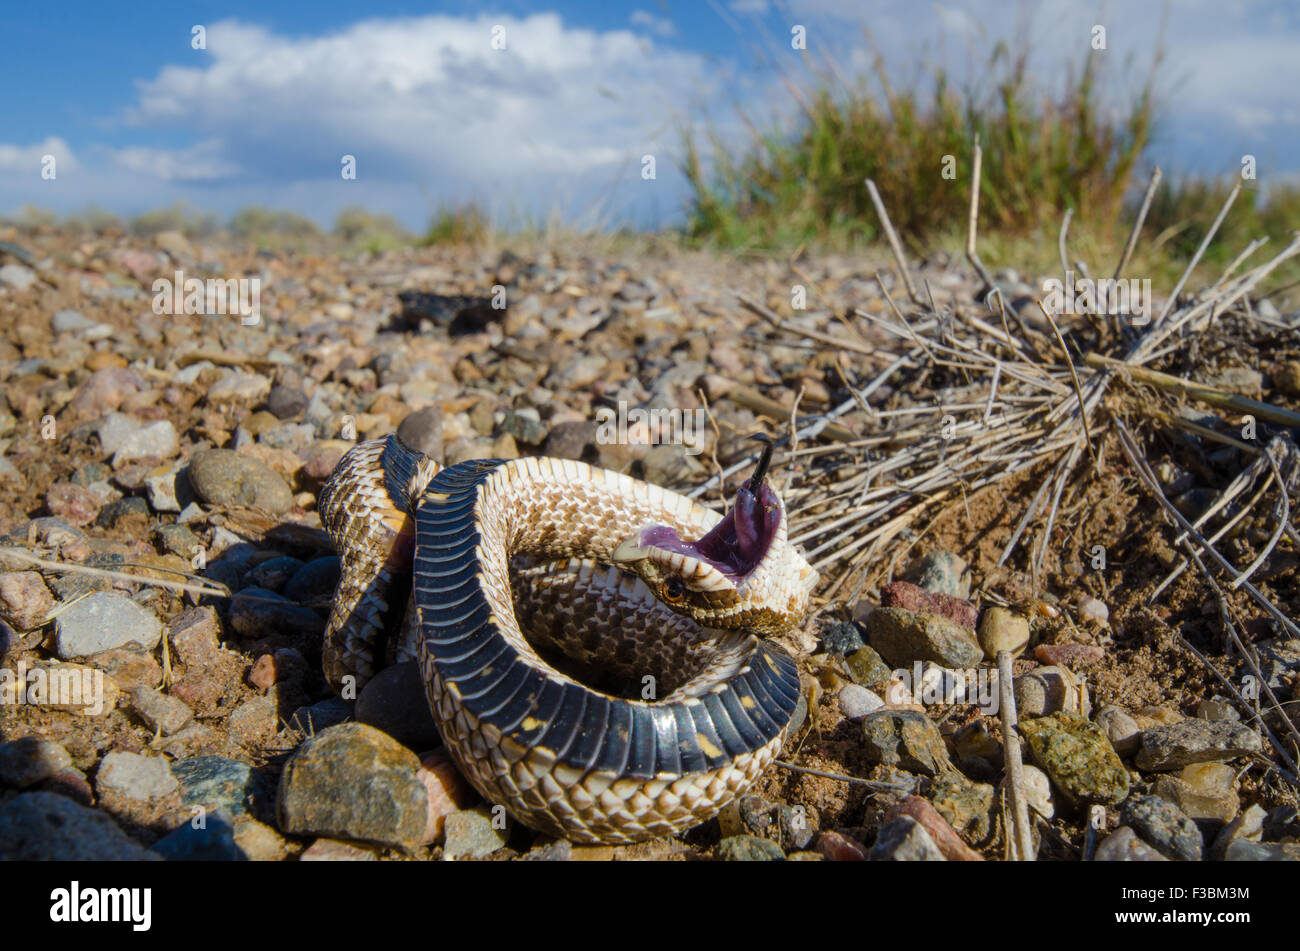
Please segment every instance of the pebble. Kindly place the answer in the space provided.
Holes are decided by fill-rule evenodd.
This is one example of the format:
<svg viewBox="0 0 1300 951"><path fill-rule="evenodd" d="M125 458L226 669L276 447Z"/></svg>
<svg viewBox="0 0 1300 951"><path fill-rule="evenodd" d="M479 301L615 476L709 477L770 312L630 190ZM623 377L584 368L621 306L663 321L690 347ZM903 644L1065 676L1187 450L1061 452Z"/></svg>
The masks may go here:
<svg viewBox="0 0 1300 951"><path fill-rule="evenodd" d="M867 621L870 643L885 661L897 668L907 667L914 661L931 661L946 667L961 668L974 667L983 657L983 652L969 630L944 617L927 613L916 613L899 608L882 607L871 614Z"/></svg>
<svg viewBox="0 0 1300 951"><path fill-rule="evenodd" d="M457 811L445 816L443 858L448 861L466 858L483 858L507 844L511 822L501 807L490 807L483 805L473 809Z"/></svg>
<svg viewBox="0 0 1300 951"><path fill-rule="evenodd" d="M1031 807L1040 815L1047 819L1053 818L1055 814L1055 807L1052 795L1050 779L1045 772L1028 763L1022 765L1022 777L1026 800Z"/></svg>
<svg viewBox="0 0 1300 951"><path fill-rule="evenodd" d="M183 525L161 525L156 530L156 537L164 552L173 554L183 559L188 560L194 556L199 545L199 539L189 528Z"/></svg>
<svg viewBox="0 0 1300 951"><path fill-rule="evenodd" d="M910 611L937 614L967 628L975 630L978 613L974 604L966 599L940 593L932 593L924 588L906 581L895 581L883 586L881 590L881 606L902 608Z"/></svg>
<svg viewBox="0 0 1300 951"><path fill-rule="evenodd" d="M1083 689L1077 680L1067 669L1059 667L1040 667L1019 676L1013 682L1017 715L1024 717L1039 717L1061 712L1086 715L1087 711L1083 710Z"/></svg>
<svg viewBox="0 0 1300 951"><path fill-rule="evenodd" d="M0 572L0 609L7 621L21 631L31 630L44 623L55 602L39 572L32 571Z"/></svg>
<svg viewBox="0 0 1300 951"><path fill-rule="evenodd" d="M870 861L945 861L944 856L924 827L910 816L901 816L883 825L869 854Z"/></svg>
<svg viewBox="0 0 1300 951"><path fill-rule="evenodd" d="M65 796L48 792L30 792L14 798L0 807L0 858L15 861L127 861L158 860L159 856L128 837L108 814L85 807Z"/></svg>
<svg viewBox="0 0 1300 951"><path fill-rule="evenodd" d="M267 408L274 416L281 420L287 420L295 418L303 414L309 403L309 398L302 390L291 386L279 385L273 385L267 399Z"/></svg>
<svg viewBox="0 0 1300 951"><path fill-rule="evenodd" d="M867 645L862 636L862 631L858 624L853 621L836 621L823 626L820 632L822 651L847 656Z"/></svg>
<svg viewBox="0 0 1300 951"><path fill-rule="evenodd" d="M1231 821L1237 814L1240 808L1236 770L1223 763L1198 763L1185 766L1178 775L1163 774L1156 777L1153 786L1154 793L1177 806L1192 819L1218 823Z"/></svg>
<svg viewBox="0 0 1300 951"><path fill-rule="evenodd" d="M816 850L828 861L867 861L867 850L856 840L837 832L831 831L824 831L818 837L816 843Z"/></svg>
<svg viewBox="0 0 1300 951"><path fill-rule="evenodd" d="M189 609L172 619L167 626L168 641L175 654L185 666L204 667L213 664L219 650L220 627L215 610L208 605Z"/></svg>
<svg viewBox="0 0 1300 951"><path fill-rule="evenodd" d="M421 765L416 755L385 734L365 724L349 723L327 728L305 741L288 761L281 776L277 800L279 827L284 833L354 839L414 849L424 840L428 819L428 792L417 774Z"/></svg>
<svg viewBox="0 0 1300 951"><path fill-rule="evenodd" d="M1252 804L1232 821L1224 826L1214 840L1210 852L1210 858L1216 861L1224 861L1228 850L1235 841L1246 841L1257 842L1261 839L1267 814L1263 808L1257 804Z"/></svg>
<svg viewBox="0 0 1300 951"><path fill-rule="evenodd" d="M379 857L375 849L355 843L329 838L318 838L299 856L298 860L307 862L320 861L376 861Z"/></svg>
<svg viewBox="0 0 1300 951"><path fill-rule="evenodd" d="M1119 707L1112 705L1108 705L1100 710L1095 718L1097 723L1106 731L1108 739L1118 754L1126 756L1136 751L1141 745L1141 728L1135 719Z"/></svg>
<svg viewBox="0 0 1300 951"><path fill-rule="evenodd" d="M100 763L96 776L96 788L99 795L113 794L129 799L147 801L154 801L167 796L179 788L179 783L171 772L164 758L116 750L106 755Z"/></svg>
<svg viewBox="0 0 1300 951"><path fill-rule="evenodd" d="M1141 839L1133 829L1127 826L1120 826L1099 845L1094 856L1094 861L1170 861L1164 855Z"/></svg>
<svg viewBox="0 0 1300 951"><path fill-rule="evenodd" d="M715 853L722 861L783 861L786 855L778 844L768 839L746 834L741 834L722 839L716 847Z"/></svg>
<svg viewBox="0 0 1300 951"><path fill-rule="evenodd" d="M50 778L71 767L72 758L64 747L52 741L30 736L0 744L0 784L19 789L24 789Z"/></svg>
<svg viewBox="0 0 1300 951"><path fill-rule="evenodd" d="M924 556L909 569L909 579L931 593L944 594L961 599L969 599L971 583L970 573L966 561L953 553L939 549Z"/></svg>
<svg viewBox="0 0 1300 951"><path fill-rule="evenodd" d="M885 703L879 696L866 688L855 683L845 685L841 690L838 696L839 707L842 714L847 718L853 720L859 719L884 707Z"/></svg>
<svg viewBox="0 0 1300 951"><path fill-rule="evenodd" d="M1170 859L1186 861L1201 861L1204 844L1201 834L1195 823L1172 803L1158 796L1134 796L1125 801L1121 808L1120 817L1123 824L1132 828L1146 842Z"/></svg>
<svg viewBox="0 0 1300 951"><path fill-rule="evenodd" d="M421 844L432 844L442 839L445 832L445 818L454 812L469 808L479 797L459 771L445 750L436 750L421 757L421 766L417 775L427 790L429 803L426 830Z"/></svg>
<svg viewBox="0 0 1300 951"><path fill-rule="evenodd" d="M1258 734L1246 726L1236 722L1187 719L1171 725L1154 727L1144 730L1141 737L1142 745L1135 762L1140 770L1169 771L1197 762L1219 762L1258 752L1263 748Z"/></svg>
<svg viewBox="0 0 1300 951"><path fill-rule="evenodd" d="M1122 801L1129 792L1129 776L1101 727L1068 713L1057 714L1019 722L1019 729L1026 737L1029 749L1035 763L1047 774L1055 788L1074 804L1113 804Z"/></svg>
<svg viewBox="0 0 1300 951"><path fill-rule="evenodd" d="M179 513L187 505L194 501L194 493L187 478L180 477L180 470L175 466L161 473L147 476L143 481L151 508L156 512Z"/></svg>
<svg viewBox="0 0 1300 951"><path fill-rule="evenodd" d="M1065 644L1046 644L1037 646L1034 651L1034 655L1037 660L1046 665L1067 667L1073 669L1088 666L1099 662L1106 656L1103 648L1093 645L1067 643Z"/></svg>
<svg viewBox="0 0 1300 951"><path fill-rule="evenodd" d="M208 405L213 406L235 403L254 404L263 400L270 393L271 381L263 375L235 370L229 370L208 388L205 398Z"/></svg>
<svg viewBox="0 0 1300 951"><path fill-rule="evenodd" d="M308 706L303 706L296 709L289 719L289 727L309 735L345 722L353 715L351 705L337 697L331 697Z"/></svg>
<svg viewBox="0 0 1300 951"><path fill-rule="evenodd" d="M77 527L83 527L94 522L101 506L99 498L88 488L70 483L55 483L46 491L45 504L50 513Z"/></svg>
<svg viewBox="0 0 1300 951"><path fill-rule="evenodd" d="M1030 640L1030 628L1028 619L1022 614L1009 608L998 606L990 606L984 610L979 620L977 637L984 656L990 660L996 660L997 654L1000 650L1008 650L1016 657L1027 648Z"/></svg>
<svg viewBox="0 0 1300 951"><path fill-rule="evenodd" d="M1198 704L1196 710L1196 718L1215 721L1239 721L1241 717L1237 709L1230 700L1220 697L1202 699Z"/></svg>
<svg viewBox="0 0 1300 951"><path fill-rule="evenodd" d="M372 725L413 750L427 750L441 745L441 738L430 710L418 664L413 660L385 667L363 686L357 698L355 716L358 721Z"/></svg>
<svg viewBox="0 0 1300 951"><path fill-rule="evenodd" d="M926 797L937 813L965 844L983 846L991 843L997 827L994 810L996 791L992 785L970 781L958 772L942 773L929 782ZM947 838L941 834L937 836L932 829L932 836L938 844ZM925 823L923 815L914 814L914 818ZM948 859L957 859L957 855L947 854Z"/></svg>
<svg viewBox="0 0 1300 951"><path fill-rule="evenodd" d="M194 822L186 822L152 845L153 851L169 861L247 861L248 857L236 841L232 819L229 813L218 810L204 816L197 828Z"/></svg>
<svg viewBox="0 0 1300 951"><path fill-rule="evenodd" d="M57 335L67 333L76 334L94 327L95 323L87 318L78 311L70 309L61 309L53 314L51 318L51 329Z"/></svg>
<svg viewBox="0 0 1300 951"><path fill-rule="evenodd" d="M189 481L199 499L210 505L221 506L240 505L264 509L274 515L285 515L292 506L293 501L291 489L284 479L262 462L250 456L223 449L211 449L195 453L187 470Z"/></svg>
<svg viewBox="0 0 1300 951"><path fill-rule="evenodd" d="M1105 627L1109 622L1109 611L1106 605L1098 599L1085 595L1080 595L1077 604L1078 615L1081 621L1094 623Z"/></svg>
<svg viewBox="0 0 1300 951"><path fill-rule="evenodd" d="M235 841L250 861L280 861L285 859L288 853L288 842L275 829L246 815L236 815L234 826Z"/></svg>
<svg viewBox="0 0 1300 951"><path fill-rule="evenodd" d="M148 651L156 647L162 637L162 624L153 613L124 596L113 592L95 592L63 609L55 621L56 654L64 660L79 658L135 643Z"/></svg>
<svg viewBox="0 0 1300 951"><path fill-rule="evenodd" d="M279 593L288 580L302 567L303 563L298 559L287 556L280 556L263 561L249 572L246 579L250 584Z"/></svg>
<svg viewBox="0 0 1300 951"><path fill-rule="evenodd" d="M899 767L910 772L931 776L952 768L946 747L938 730L925 714L916 711L885 709L866 716L862 722L866 756L871 763Z"/></svg>
<svg viewBox="0 0 1300 951"><path fill-rule="evenodd" d="M235 817L246 814L253 796L257 794L261 787L248 763L221 756L206 755L182 759L172 763L170 769L180 785L182 803L187 809L202 807L208 810L223 809Z"/></svg>
<svg viewBox="0 0 1300 951"><path fill-rule="evenodd" d="M37 279L36 273L31 269L21 265L11 264L0 266L0 282L18 291L26 291Z"/></svg>
<svg viewBox="0 0 1300 951"><path fill-rule="evenodd" d="M854 683L863 686L869 686L887 683L893 676L893 670L884 661L876 650L864 645L846 656L845 665Z"/></svg>
<svg viewBox="0 0 1300 951"><path fill-rule="evenodd" d="M163 459L171 457L179 451L179 440L174 426L169 420L162 420L146 423L122 413L112 412L105 417L96 430L104 454L112 457L112 464L115 468L125 463L140 459L156 458Z"/></svg>
<svg viewBox="0 0 1300 951"><path fill-rule="evenodd" d="M131 692L132 708L150 729L164 736L174 734L191 721L194 713L183 701L146 686L137 686Z"/></svg>
<svg viewBox="0 0 1300 951"><path fill-rule="evenodd" d="M1300 844L1292 843L1256 843L1240 839L1234 841L1227 847L1224 857L1226 861L1300 861Z"/></svg>

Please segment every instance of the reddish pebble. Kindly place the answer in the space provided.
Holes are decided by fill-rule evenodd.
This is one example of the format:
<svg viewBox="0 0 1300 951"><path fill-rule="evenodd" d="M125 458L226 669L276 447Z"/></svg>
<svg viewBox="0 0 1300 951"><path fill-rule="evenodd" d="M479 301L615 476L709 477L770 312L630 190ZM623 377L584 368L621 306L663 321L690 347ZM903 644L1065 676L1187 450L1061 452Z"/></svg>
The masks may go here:
<svg viewBox="0 0 1300 951"><path fill-rule="evenodd" d="M922 825L945 858L950 861L984 861L983 857L966 845L959 835L930 802L916 795L910 795L889 809L886 815L886 822L901 816L909 816Z"/></svg>
<svg viewBox="0 0 1300 951"><path fill-rule="evenodd" d="M270 654L262 654L254 663L248 675L248 682L259 689L267 690L276 683L277 675L274 657Z"/></svg>
<svg viewBox="0 0 1300 951"><path fill-rule="evenodd" d="M833 832L822 832L819 836L815 847L828 861L866 861L867 855L865 848L859 843L839 833Z"/></svg>
<svg viewBox="0 0 1300 951"><path fill-rule="evenodd" d="M470 807L478 796L458 771L447 753L441 749L421 756L422 765L417 774L428 790L428 823L422 844L431 845L443 837L446 815Z"/></svg>
<svg viewBox="0 0 1300 951"><path fill-rule="evenodd" d="M975 629L978 613L974 604L968 600L944 594L932 593L914 584L903 581L894 581L881 588L881 604L885 607L896 607L915 612L926 612L939 615L965 627Z"/></svg>
<svg viewBox="0 0 1300 951"><path fill-rule="evenodd" d="M1035 648L1034 655L1041 662L1048 665L1073 668L1096 663L1104 658L1105 653L1102 648L1092 645L1065 643L1067 644L1040 645Z"/></svg>
<svg viewBox="0 0 1300 951"><path fill-rule="evenodd" d="M100 509L100 503L97 497L85 487L71 483L56 483L47 490L45 501L50 513L77 527L87 526L94 521Z"/></svg>

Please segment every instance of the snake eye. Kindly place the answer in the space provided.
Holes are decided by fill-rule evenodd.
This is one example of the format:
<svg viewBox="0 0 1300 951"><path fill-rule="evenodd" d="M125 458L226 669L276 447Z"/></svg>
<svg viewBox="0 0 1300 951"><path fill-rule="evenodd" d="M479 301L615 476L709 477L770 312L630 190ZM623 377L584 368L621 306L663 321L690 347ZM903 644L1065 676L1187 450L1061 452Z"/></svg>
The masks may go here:
<svg viewBox="0 0 1300 951"><path fill-rule="evenodd" d="M670 578L664 583L663 595L664 599L671 603L678 603L685 597L685 585L679 578Z"/></svg>

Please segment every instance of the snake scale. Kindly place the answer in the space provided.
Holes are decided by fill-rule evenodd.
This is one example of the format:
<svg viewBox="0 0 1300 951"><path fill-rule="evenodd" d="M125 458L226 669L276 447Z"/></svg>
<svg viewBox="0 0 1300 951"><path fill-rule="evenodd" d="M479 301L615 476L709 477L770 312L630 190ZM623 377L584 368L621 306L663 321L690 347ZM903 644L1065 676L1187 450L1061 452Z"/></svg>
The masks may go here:
<svg viewBox="0 0 1300 951"><path fill-rule="evenodd" d="M477 460L444 467L419 451L400 431L356 446L342 458L320 495L320 514L340 553L341 575L322 647L326 677L336 689L359 688L389 661L417 660L433 718L456 765L479 793L530 827L580 843L628 843L680 832L710 818L752 784L779 751L800 692L794 660L769 638L801 623L817 574L788 540L784 505L764 477L770 449L725 516L663 488L581 462L541 457Z"/></svg>

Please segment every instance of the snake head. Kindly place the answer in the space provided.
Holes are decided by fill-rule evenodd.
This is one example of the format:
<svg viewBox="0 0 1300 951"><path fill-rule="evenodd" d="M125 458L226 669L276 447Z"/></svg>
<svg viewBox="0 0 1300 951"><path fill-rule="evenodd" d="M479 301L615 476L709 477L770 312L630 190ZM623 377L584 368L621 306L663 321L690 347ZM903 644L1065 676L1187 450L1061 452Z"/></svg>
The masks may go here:
<svg viewBox="0 0 1300 951"><path fill-rule="evenodd" d="M696 540L683 539L677 528L666 525L647 525L618 544L610 560L639 576L665 605L705 626L725 630L746 630L766 636L787 632L802 622L817 574L788 539L785 506L777 493L764 478L771 455L770 442L754 475L741 486L730 510L709 531Z"/></svg>

